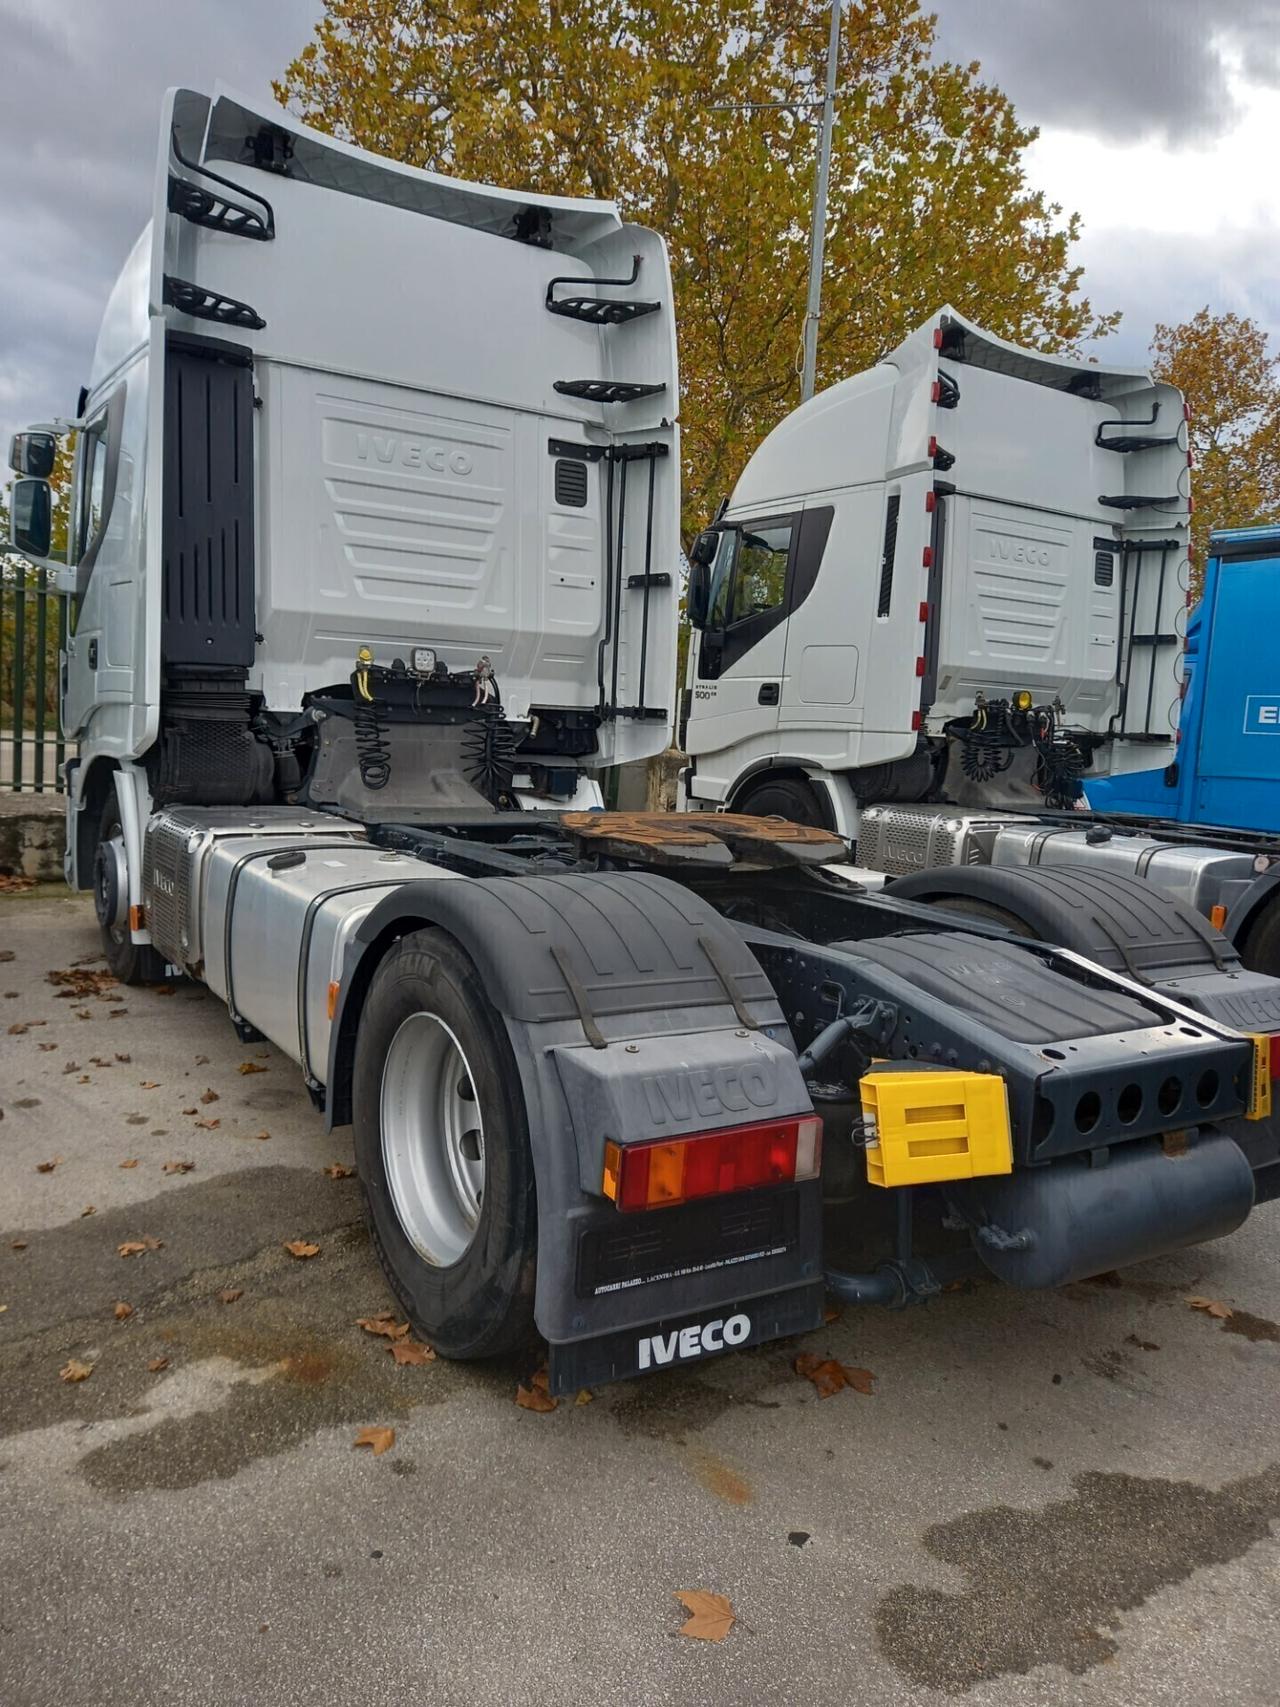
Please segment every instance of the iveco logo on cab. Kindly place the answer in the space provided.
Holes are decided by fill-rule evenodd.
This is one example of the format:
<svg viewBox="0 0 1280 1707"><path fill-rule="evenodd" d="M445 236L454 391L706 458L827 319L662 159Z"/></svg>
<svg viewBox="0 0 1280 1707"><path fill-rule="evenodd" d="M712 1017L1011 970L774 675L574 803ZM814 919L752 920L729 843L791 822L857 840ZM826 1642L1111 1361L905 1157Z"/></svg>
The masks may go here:
<svg viewBox="0 0 1280 1707"><path fill-rule="evenodd" d="M465 451L427 442L393 436L358 432L356 436L357 456L360 460L387 464L398 463L409 470L422 469L439 473L450 472L458 476L470 475L473 467L472 459Z"/></svg>
<svg viewBox="0 0 1280 1707"><path fill-rule="evenodd" d="M1003 561L1021 564L1048 567L1052 561L1050 551L1044 546L1030 542L1013 540L996 536L992 540L995 555Z"/></svg>
<svg viewBox="0 0 1280 1707"><path fill-rule="evenodd" d="M725 1319L717 1319L703 1325L692 1325L665 1335L648 1336L640 1339L638 1349L638 1367L641 1371L737 1346L745 1341L751 1330L751 1322L747 1314L739 1313Z"/></svg>

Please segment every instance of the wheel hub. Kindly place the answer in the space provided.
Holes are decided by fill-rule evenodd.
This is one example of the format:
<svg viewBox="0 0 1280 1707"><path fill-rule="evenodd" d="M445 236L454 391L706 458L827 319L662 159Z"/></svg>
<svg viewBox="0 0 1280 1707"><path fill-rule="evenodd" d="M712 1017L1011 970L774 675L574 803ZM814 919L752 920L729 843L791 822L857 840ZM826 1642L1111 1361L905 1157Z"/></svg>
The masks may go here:
<svg viewBox="0 0 1280 1707"><path fill-rule="evenodd" d="M406 1017L392 1039L383 1068L380 1111L382 1156L393 1206L403 1232L421 1256L433 1266L447 1267L459 1262L472 1243L479 1220L486 1179L484 1130L471 1069L458 1037L442 1019L426 1012Z"/></svg>
<svg viewBox="0 0 1280 1707"><path fill-rule="evenodd" d="M95 910L101 926L117 938L126 927L128 912L128 891L127 862L122 833L118 832L110 838L97 844L94 863L94 890Z"/></svg>

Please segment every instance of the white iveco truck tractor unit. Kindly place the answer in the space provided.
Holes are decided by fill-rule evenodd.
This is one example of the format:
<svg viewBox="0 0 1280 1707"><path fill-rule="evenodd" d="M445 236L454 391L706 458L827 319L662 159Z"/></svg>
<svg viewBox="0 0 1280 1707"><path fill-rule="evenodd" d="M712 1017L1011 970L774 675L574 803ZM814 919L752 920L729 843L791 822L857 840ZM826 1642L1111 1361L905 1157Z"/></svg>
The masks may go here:
<svg viewBox="0 0 1280 1707"><path fill-rule="evenodd" d="M1090 780L1175 765L1187 606L1191 462L1182 395L1145 373L1021 351L943 308L873 369L832 388L785 419L752 457L721 517L695 543L689 602L694 624L683 717L686 803L693 808L779 814L839 831L864 871L895 878L895 891L1093 952L1084 905L1044 907L1045 886L1026 882L1027 869L1052 869L1060 888L1097 873L1141 879L1214 921L1255 971L1280 973L1273 923L1280 896L1280 848L1271 836L1087 812Z"/></svg>
<svg viewBox="0 0 1280 1707"><path fill-rule="evenodd" d="M1171 752L1178 694L1176 667L1188 576L1189 463L1182 396L1144 372L1037 354L1006 343L943 308L874 368L830 388L786 417L753 454L721 516L695 543L690 608L696 635L690 651L684 727L689 805L773 812L827 825L857 843L866 805L937 800L977 806L1073 804L1083 778L1149 768Z"/></svg>
<svg viewBox="0 0 1280 1707"><path fill-rule="evenodd" d="M242 1037L267 1037L297 1064L325 1127L351 1123L372 1242L400 1305L444 1356L478 1358L546 1337L552 1392L678 1364L817 1326L826 1285L851 1302L911 1303L978 1262L1017 1286L1051 1285L1231 1231L1280 1175L1266 1111L1280 984L1244 972L1153 891L1145 913L1103 907L1094 959L848 884L824 869L848 856L833 830L728 813L628 814L599 811L601 770L663 750L671 736L679 546L676 337L664 243L605 205L457 183L376 158L228 95L174 91L163 114L152 219L111 296L77 416L17 435L12 541L71 601L61 703L69 740L67 880L93 896L112 970L129 983L185 974L216 992ZM773 591L829 612L774 723L815 705L835 775L849 757L848 706L866 731L853 763L911 775L935 762L881 652L841 633L829 565L896 521L885 621L910 624L938 706L990 766L1006 731L1026 730L1041 763L1070 770L1061 745L1078 727L1124 751L1098 621L1060 644L1064 604L1038 555L1013 629L1037 718L995 709L1001 618L984 603L971 631L929 630L929 497L944 455L927 337L904 390L880 382L877 422L789 465L826 473L810 497L782 470L745 494L717 535L718 663L697 678L760 706L765 679L737 688L745 635L781 644ZM1095 524L1071 512L1079 449L1064 428L1059 513L1034 521L1022 485L954 502L955 528L980 540L990 511L1015 550L1053 555ZM1116 596L1126 551L1141 551L1144 590L1158 555L1109 510L1092 603ZM50 561L51 486L58 432L77 433L67 561ZM824 1258L823 1184L836 1176L861 1257L837 1271ZM1016 358L1091 417L1116 412L1034 358ZM1006 357L974 333L979 397ZM926 1262L912 1230L918 1215L937 1222ZM845 491L854 454L875 491Z"/></svg>

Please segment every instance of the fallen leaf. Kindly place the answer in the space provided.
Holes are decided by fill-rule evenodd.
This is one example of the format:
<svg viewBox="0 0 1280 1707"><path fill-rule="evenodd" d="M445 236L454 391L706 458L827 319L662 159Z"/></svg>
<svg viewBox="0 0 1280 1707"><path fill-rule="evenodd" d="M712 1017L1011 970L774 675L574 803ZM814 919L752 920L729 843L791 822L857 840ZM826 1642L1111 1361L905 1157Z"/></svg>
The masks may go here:
<svg viewBox="0 0 1280 1707"><path fill-rule="evenodd" d="M154 1373L159 1372L168 1367L169 1361L168 1356L160 1356L150 1360L147 1365L148 1371Z"/></svg>
<svg viewBox="0 0 1280 1707"><path fill-rule="evenodd" d="M735 1615L728 1598L705 1590L675 1591L674 1596L690 1615L678 1632L682 1635L697 1639L719 1642L724 1640L735 1621Z"/></svg>
<svg viewBox="0 0 1280 1707"><path fill-rule="evenodd" d="M156 1081L140 1081L140 1088L148 1090L160 1088L160 1082Z"/></svg>
<svg viewBox="0 0 1280 1707"><path fill-rule="evenodd" d="M127 1241L117 1246L118 1254L123 1257L128 1257L163 1248L163 1241L149 1236L144 1236L141 1240Z"/></svg>
<svg viewBox="0 0 1280 1707"><path fill-rule="evenodd" d="M1203 1312L1213 1318L1221 1320L1231 1319L1234 1314L1233 1308L1221 1301L1198 1296L1192 1296L1185 1299L1186 1304L1193 1309Z"/></svg>
<svg viewBox="0 0 1280 1707"><path fill-rule="evenodd" d="M548 1394L544 1376L542 1385L538 1385L538 1374L532 1378L530 1385L518 1384L515 1397L515 1401L518 1406L538 1413L548 1413L557 1409L559 1401Z"/></svg>
<svg viewBox="0 0 1280 1707"><path fill-rule="evenodd" d="M243 1288L225 1288L217 1294L218 1301L226 1306L239 1300L243 1295Z"/></svg>
<svg viewBox="0 0 1280 1707"><path fill-rule="evenodd" d="M118 1165L121 1169L132 1169L138 1166L138 1158L130 1158L121 1161Z"/></svg>
<svg viewBox="0 0 1280 1707"><path fill-rule="evenodd" d="M8 1027L8 1034L12 1036L19 1036L27 1033L29 1027L26 1022L15 1022Z"/></svg>
<svg viewBox="0 0 1280 1707"><path fill-rule="evenodd" d="M270 1139L271 1135L268 1131L263 1130L251 1135L254 1140L262 1141L266 1141Z"/></svg>
<svg viewBox="0 0 1280 1707"><path fill-rule="evenodd" d="M210 1058L207 1055L199 1054L194 1057L194 1065L201 1065L208 1064Z"/></svg>
<svg viewBox="0 0 1280 1707"><path fill-rule="evenodd" d="M60 1377L64 1382L75 1383L83 1381L89 1378L93 1372L94 1365L71 1357L60 1371Z"/></svg>
<svg viewBox="0 0 1280 1707"><path fill-rule="evenodd" d="M239 1064L238 1071L241 1075L247 1075L265 1072L269 1070L267 1066L254 1061L244 1061Z"/></svg>
<svg viewBox="0 0 1280 1707"><path fill-rule="evenodd" d="M220 1100L219 1095L216 1091L211 1088L206 1088L199 1098L200 1103L208 1105Z"/></svg>
<svg viewBox="0 0 1280 1707"><path fill-rule="evenodd" d="M128 1013L128 1009L123 1007L109 1009L108 1017L114 1018L119 1017L125 1017Z"/></svg>
<svg viewBox="0 0 1280 1707"><path fill-rule="evenodd" d="M0 951L0 963L12 962L15 958L15 951L10 949L4 949Z"/></svg>
<svg viewBox="0 0 1280 1707"><path fill-rule="evenodd" d="M107 970L93 970L87 967L80 966L65 970L51 970L46 973L46 980L52 984L60 986L73 997L83 997L101 994L118 986L118 980Z"/></svg>
<svg viewBox="0 0 1280 1707"><path fill-rule="evenodd" d="M185 1108L180 1112L187 1116L195 1115L198 1111L195 1106L189 1108Z"/></svg>
<svg viewBox="0 0 1280 1707"><path fill-rule="evenodd" d="M363 1428L353 1442L353 1448L369 1447L375 1457L383 1454L395 1444L396 1432L392 1427L373 1425Z"/></svg>
<svg viewBox="0 0 1280 1707"><path fill-rule="evenodd" d="M91 1057L91 1065L98 1068L109 1068L113 1064L104 1057L95 1057Z"/></svg>
<svg viewBox="0 0 1280 1707"><path fill-rule="evenodd" d="M115 1052L115 1062L123 1064L131 1064L131 1054L127 1052Z"/></svg>
<svg viewBox="0 0 1280 1707"><path fill-rule="evenodd" d="M829 1325L833 1324L841 1318L841 1312L839 1308L833 1306L829 1306L824 1309L823 1320L824 1324Z"/></svg>
<svg viewBox="0 0 1280 1707"><path fill-rule="evenodd" d="M336 1162L325 1167L323 1171L326 1176L336 1181L353 1177L356 1169Z"/></svg>
<svg viewBox="0 0 1280 1707"><path fill-rule="evenodd" d="M28 1249L28 1241L22 1240L13 1240L10 1248L16 1251L22 1251Z"/></svg>
<svg viewBox="0 0 1280 1707"><path fill-rule="evenodd" d="M81 1218L85 1218L96 1213L96 1207L92 1204L86 1206L81 1212Z"/></svg>
<svg viewBox="0 0 1280 1707"><path fill-rule="evenodd" d="M152 993L161 996L171 996L175 993L174 984L153 984L148 986Z"/></svg>
<svg viewBox="0 0 1280 1707"><path fill-rule="evenodd" d="M356 1325L371 1335L381 1335L393 1340L397 1340L410 1333L410 1324L406 1321L397 1325L392 1312L383 1312L373 1317L358 1319Z"/></svg>
<svg viewBox="0 0 1280 1707"><path fill-rule="evenodd" d="M91 1011L86 1009L75 1010L75 1017L81 1020L90 1020L92 1017Z"/></svg>
<svg viewBox="0 0 1280 1707"><path fill-rule="evenodd" d="M126 1123L134 1126L146 1124L147 1117L139 1113L135 1112L126 1117Z"/></svg>
<svg viewBox="0 0 1280 1707"><path fill-rule="evenodd" d="M57 1157L51 1160L36 1164L35 1171L42 1174L48 1174L55 1170L63 1158Z"/></svg>
<svg viewBox="0 0 1280 1707"><path fill-rule="evenodd" d="M578 1391L575 1400L575 1406L581 1406L593 1402L595 1396L589 1388L583 1388Z"/></svg>
<svg viewBox="0 0 1280 1707"><path fill-rule="evenodd" d="M793 1366L796 1373L810 1380L815 1387L820 1398L830 1397L847 1387L866 1395L872 1394L875 1376L869 1371L861 1368L846 1366L834 1358L823 1359L814 1354L804 1353L796 1358Z"/></svg>
<svg viewBox="0 0 1280 1707"><path fill-rule="evenodd" d="M197 1120L195 1124L198 1129L213 1130L219 1128L220 1124L219 1118Z"/></svg>
<svg viewBox="0 0 1280 1707"><path fill-rule="evenodd" d="M116 1320L121 1321L126 1320L134 1314L134 1307L129 1303L122 1301L117 1301L114 1307L113 1313Z"/></svg>
<svg viewBox="0 0 1280 1707"><path fill-rule="evenodd" d="M42 1052L51 1052L57 1050L58 1046L57 1042L39 1042L38 1049Z"/></svg>
<svg viewBox="0 0 1280 1707"><path fill-rule="evenodd" d="M300 1239L284 1242L283 1248L294 1257L300 1259L307 1259L319 1254L321 1247L317 1244L311 1243Z"/></svg>
<svg viewBox="0 0 1280 1707"><path fill-rule="evenodd" d="M90 1076L87 1074L82 1074L77 1081L80 1084L88 1084L92 1082Z"/></svg>
<svg viewBox="0 0 1280 1707"><path fill-rule="evenodd" d="M65 1061L62 1071L65 1075L80 1071L79 1063L72 1060Z"/></svg>
<svg viewBox="0 0 1280 1707"><path fill-rule="evenodd" d="M36 879L32 877L17 875L0 875L0 893L14 893L25 892L35 887Z"/></svg>
<svg viewBox="0 0 1280 1707"><path fill-rule="evenodd" d="M166 1174L184 1174L194 1170L196 1166L194 1161L186 1160L172 1160L162 1163L162 1171Z"/></svg>
<svg viewBox="0 0 1280 1707"><path fill-rule="evenodd" d="M424 1365L436 1359L436 1354L433 1348L415 1340L402 1338L392 1342L387 1348L397 1365L412 1366Z"/></svg>

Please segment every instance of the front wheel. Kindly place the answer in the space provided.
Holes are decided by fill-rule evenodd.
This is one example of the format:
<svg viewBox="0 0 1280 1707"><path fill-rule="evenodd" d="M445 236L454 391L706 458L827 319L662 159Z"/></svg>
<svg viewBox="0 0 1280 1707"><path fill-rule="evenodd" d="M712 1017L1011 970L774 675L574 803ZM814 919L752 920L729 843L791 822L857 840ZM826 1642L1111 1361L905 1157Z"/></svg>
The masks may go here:
<svg viewBox="0 0 1280 1707"><path fill-rule="evenodd" d="M532 1340L536 1239L534 1174L523 1095L510 1039L467 954L444 932L428 928L406 936L390 950L375 974L359 1024L352 1085L355 1148L373 1242L389 1284L419 1333L446 1357L470 1360L520 1349Z"/></svg>
<svg viewBox="0 0 1280 1707"><path fill-rule="evenodd" d="M830 827L817 792L805 779L787 776L766 778L748 787L734 804L733 811L749 816L779 817L798 824L823 828Z"/></svg>
<svg viewBox="0 0 1280 1707"><path fill-rule="evenodd" d="M104 953L112 975L127 986L162 983L167 975L167 962L152 946L132 942L129 925L128 868L118 800L113 790L102 811L93 865L93 887L95 910L99 922Z"/></svg>

